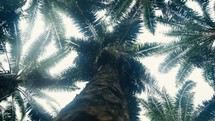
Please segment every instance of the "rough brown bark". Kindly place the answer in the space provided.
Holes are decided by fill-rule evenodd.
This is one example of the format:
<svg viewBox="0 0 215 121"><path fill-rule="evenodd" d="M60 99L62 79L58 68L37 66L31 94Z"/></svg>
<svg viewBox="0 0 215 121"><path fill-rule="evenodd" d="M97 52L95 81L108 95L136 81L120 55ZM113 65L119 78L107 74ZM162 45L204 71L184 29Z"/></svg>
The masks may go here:
<svg viewBox="0 0 215 121"><path fill-rule="evenodd" d="M86 86L82 92L77 96L75 98L71 103L66 106L66 107L54 121L128 121L129 119L127 105L121 88L119 82L119 78L118 80L117 74L114 70L110 65L107 65L102 67L102 68L92 79Z"/></svg>

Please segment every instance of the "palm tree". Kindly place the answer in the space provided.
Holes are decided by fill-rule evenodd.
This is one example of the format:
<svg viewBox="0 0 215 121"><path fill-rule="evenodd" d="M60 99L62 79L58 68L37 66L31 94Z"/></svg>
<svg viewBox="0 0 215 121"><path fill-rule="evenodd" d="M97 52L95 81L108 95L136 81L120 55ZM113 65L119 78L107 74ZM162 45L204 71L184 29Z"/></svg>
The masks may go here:
<svg viewBox="0 0 215 121"><path fill-rule="evenodd" d="M180 68L177 75L177 84L182 83L190 73L195 67L204 69L205 80L214 88L214 61L213 63L214 57L214 26L215 24L213 19L210 15L209 0L195 0L201 8L202 15L201 15L186 5L186 1L182 0L170 0L163 10L165 14L162 16L157 18L160 22L172 27L172 30L167 33L167 35L177 37L180 39L176 41L167 45L166 49L169 53L164 62L161 64L160 69L161 72L167 72L180 63Z"/></svg>
<svg viewBox="0 0 215 121"><path fill-rule="evenodd" d="M63 11L67 16L71 17L79 29L85 36L83 39L71 38L69 44L78 54L78 55L74 62L75 66L71 68L62 75L63 79L60 83L70 84L76 81L89 81L89 82L80 94L60 112L59 116L54 120L71 121L97 120L100 121L104 120L113 121L119 121L138 120L135 110L139 110L136 103L135 94L146 89L148 85L152 85L155 81L150 75L147 70L138 60L140 58L146 57L159 50L162 47L154 43L147 43L142 45L135 42L136 41L136 37L140 32L142 20L140 17L141 12L140 8L140 4L135 4L123 19L118 21L114 27L112 32L107 30L106 22L96 16L97 12L102 8L103 3L101 2L83 0L79 1L75 0L65 1L57 1L57 0L52 3Z"/></svg>
<svg viewBox="0 0 215 121"><path fill-rule="evenodd" d="M1 102L6 101L8 104L7 108L1 107L1 119L8 120L16 120L16 114L15 105L19 104L22 111L22 121L26 113L26 109L31 110L28 114L32 120L52 120L52 116L45 112L31 95L42 97L49 97L42 93L41 89L53 85L53 88L56 88L55 84L57 83L57 88L72 88L75 81L90 81L80 95L61 112L60 116L55 120L70 120L70 115L76 120L85 120L83 118L102 120L138 120L137 116L139 108L136 99L135 94L146 89L148 85L152 85L155 81L150 75L147 70L137 59L148 56L159 50L158 44L152 43L147 43L143 45L136 43L136 37L140 32L142 20L140 18L140 4L136 4L127 14L123 20L119 20L114 27L115 31L111 32L106 29L106 23L101 19L96 16L97 11L103 9L104 4L94 1L87 1L83 0L79 1L73 0L69 1L47 0L35 0L23 1L18 4L11 0L2 3L1 11L3 16L1 19L1 48L2 54L6 56L7 62L9 69L1 68L1 79L5 83L1 83ZM57 79L52 77L47 70L71 52L71 48L79 53L75 61L76 66L70 69ZM62 24L61 13L67 13L77 24L81 32L86 36L82 39L76 38L67 39L64 34L65 30ZM22 53L23 45L30 39L30 35L33 29L37 15L43 15L46 30L34 41L32 45L26 53ZM42 56L46 46L50 44L50 42L54 42L58 48L58 52L42 60L37 59ZM20 20L20 15L30 23L26 31L22 36L19 26ZM29 4L28 9L22 10L21 6L25 4ZM79 107L72 111L74 113L66 112L74 108L72 107ZM50 96L49 100L55 103ZM11 47L6 47L7 43ZM13 14L9 13L11 9ZM13 6L19 5L18 8ZM5 7L9 5L9 8ZM8 16L9 18L5 20Z"/></svg>
<svg viewBox="0 0 215 121"><path fill-rule="evenodd" d="M57 104L57 102L51 97L43 93L42 89L49 86L49 89L67 88L67 90L74 90L73 85L66 86L62 86L61 87L59 83L57 88L54 84L60 79L53 78L48 72L48 69L57 63L65 57L70 52L70 48L66 48L64 44L65 39L64 34L63 26L58 14L54 12L53 8L49 2L50 1L36 0L29 1L23 0L16 1L13 0L0 1L0 15L1 13L0 22L0 51L1 51L0 55L5 58L6 62L1 62L0 71L0 91L0 100L1 104L0 113L1 111L0 119L8 121L25 120L26 114L33 120L43 120L48 121L55 117L45 110L38 102L35 98L40 98L49 100L48 104L54 110L55 116L58 112L58 108L51 104ZM45 24L46 30L34 41L32 45L27 52L23 54L23 44L27 42L30 38L31 33L36 20L37 14L41 14L45 16ZM38 58L42 57L47 46L54 41L59 49L59 51L53 54L53 55L39 61ZM25 33L23 35L23 30L20 29L20 20L26 19L30 24ZM28 9L22 11L22 5L29 4ZM17 112L21 113L21 118L17 120Z"/></svg>
<svg viewBox="0 0 215 121"><path fill-rule="evenodd" d="M193 100L194 93L192 92L191 91L195 85L195 83L191 81L186 81L178 92L174 98L169 95L164 88L162 91L158 90L154 91L157 93L153 94L150 94L147 98L147 100L141 99L140 98L140 103L141 103L145 110L145 115L151 119L151 121L210 121L215 119L214 111L215 113L215 111L213 107L215 103L214 104L215 95L211 100L203 102L203 105L200 106L200 105L196 108L194 107Z"/></svg>

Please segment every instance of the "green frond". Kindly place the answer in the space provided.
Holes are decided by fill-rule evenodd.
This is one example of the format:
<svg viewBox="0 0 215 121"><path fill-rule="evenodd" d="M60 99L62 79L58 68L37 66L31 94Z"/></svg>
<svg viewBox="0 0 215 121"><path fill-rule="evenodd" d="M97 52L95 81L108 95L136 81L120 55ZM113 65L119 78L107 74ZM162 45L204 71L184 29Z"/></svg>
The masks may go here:
<svg viewBox="0 0 215 121"><path fill-rule="evenodd" d="M132 8L132 4L134 1L132 0L117 0L119 1L115 1L114 4L113 3L109 9L108 7L108 15L109 15L111 16L113 21L117 22L121 20L123 20L123 19L130 10L131 6Z"/></svg>
<svg viewBox="0 0 215 121"><path fill-rule="evenodd" d="M142 58L153 55L153 54L157 54L161 52L164 48L165 46L163 44L159 43L145 43L143 44L136 44L131 46L131 50L129 47L128 52L129 50L128 54L132 53L131 54L131 56L139 58Z"/></svg>
<svg viewBox="0 0 215 121"><path fill-rule="evenodd" d="M184 22L191 21L195 20L201 23L202 21L202 17L198 15L198 13L194 11L194 10L186 6L184 0L183 2L177 1L174 2L175 1L169 2L167 6L168 7L168 11L174 15L170 17L173 17L171 18L177 21L178 18L180 22L183 22L184 19ZM180 21L181 20L183 21Z"/></svg>
<svg viewBox="0 0 215 121"><path fill-rule="evenodd" d="M142 27L141 23L142 21L138 19L130 19L132 20L128 20L122 21L116 26L115 25L114 31L110 34L109 34L107 38L106 38L104 43L111 43L115 42L119 44L117 45L120 45L124 43L127 44L132 44L136 41L137 35L141 33L141 27Z"/></svg>
<svg viewBox="0 0 215 121"><path fill-rule="evenodd" d="M60 50L57 52L46 58L45 59L38 62L37 63L35 66L36 66L36 69L41 70L46 70L50 69L50 68L55 66L56 65L61 61L67 56L70 54L73 54L69 48L66 50Z"/></svg>
<svg viewBox="0 0 215 121"><path fill-rule="evenodd" d="M82 71L80 68L74 67L69 68L68 70L66 70L59 75L60 80L58 81L58 85L66 86L70 87L74 87L72 86L76 87L75 86L74 83L78 81L87 81L90 77L91 76L87 73L90 73L86 71Z"/></svg>
<svg viewBox="0 0 215 121"><path fill-rule="evenodd" d="M144 22L147 29L154 35L155 33L156 24L155 15L155 8L154 1L150 0L144 0L143 3L144 15L143 13L144 17Z"/></svg>
<svg viewBox="0 0 215 121"><path fill-rule="evenodd" d="M65 13L70 16L77 25L80 31L81 32L89 38L92 38L93 40L100 41L100 37L99 37L98 33L101 29L100 26L96 25L98 24L98 21L96 17L96 11L93 10L96 10L92 8L98 8L93 3L95 2L91 1L78 0L80 1L73 0L65 1L64 2L55 0L54 2L53 0L53 4Z"/></svg>
<svg viewBox="0 0 215 121"><path fill-rule="evenodd" d="M215 102L215 96L213 96L210 100L206 101L203 102L203 105L202 105L198 107L196 112L195 112L196 114L194 120L197 121L211 121L215 120L215 108L214 110Z"/></svg>
<svg viewBox="0 0 215 121"><path fill-rule="evenodd" d="M213 20L211 16L210 17L209 8L209 4L210 0L195 0L200 6L202 10L204 19L206 23L212 27L212 28L215 27L215 25L214 21L211 20Z"/></svg>
<svg viewBox="0 0 215 121"><path fill-rule="evenodd" d="M192 81L188 81L184 83L182 87L178 92L176 96L175 108L177 109L177 119L180 120L187 120L191 118L192 116L194 107L193 100L194 93L190 91L195 87L195 83Z"/></svg>
<svg viewBox="0 0 215 121"><path fill-rule="evenodd" d="M38 120L47 121L52 121L53 119L53 117L45 110L41 108L43 107L39 104L35 102L31 104L29 104L28 102L27 107L26 113L27 112L30 119L34 121L40 121Z"/></svg>
<svg viewBox="0 0 215 121"><path fill-rule="evenodd" d="M215 84L214 86L215 80L215 75L214 77L215 70L214 66L210 64L207 64L203 69L203 76L206 82L214 89L215 89Z"/></svg>
<svg viewBox="0 0 215 121"><path fill-rule="evenodd" d="M193 70L194 68L192 64L188 62L185 61L181 64L176 76L176 81L177 85L179 85L183 83L185 81L186 77L188 77Z"/></svg>
<svg viewBox="0 0 215 121"><path fill-rule="evenodd" d="M185 54L186 54L187 50L180 49L176 49L176 50L172 52L168 55L167 56L164 61L164 62L161 63L159 67L159 71L165 73L172 69L174 67L182 61Z"/></svg>
<svg viewBox="0 0 215 121"><path fill-rule="evenodd" d="M149 96L147 101L141 100L140 102L143 106L145 110L146 108L146 113L144 114L148 117L150 117L151 121L166 121L166 118L164 112L165 112L162 106L162 103L159 99L152 96Z"/></svg>
<svg viewBox="0 0 215 121"><path fill-rule="evenodd" d="M168 120L171 121L175 120L176 116L175 115L176 111L174 106L174 102L175 100L166 92L165 87L160 94L161 97L163 101L162 104L165 110L165 112L164 112Z"/></svg>
<svg viewBox="0 0 215 121"><path fill-rule="evenodd" d="M36 89L32 90L25 90L31 92L31 93L34 98L37 97L35 98L45 99L46 100L46 104L50 106L51 107L54 114L57 114L59 112L58 108L60 107L59 103L53 98L48 95L40 90ZM55 105L59 106L57 107L53 105Z"/></svg>
<svg viewBox="0 0 215 121"><path fill-rule="evenodd" d="M39 2L38 0L32 0L28 1L29 3L29 7L25 10L24 11L28 14L24 15L23 15L22 19L27 20L28 23L30 23L26 29L27 30L22 30L24 31L23 33L22 42L24 43L30 39L31 35L31 34L28 33L32 33L33 29L35 26L35 22L38 14Z"/></svg>
<svg viewBox="0 0 215 121"><path fill-rule="evenodd" d="M20 91L25 98L26 100L26 106L25 111L29 118L34 121L44 120L45 121L51 121L53 117L52 117L50 113L45 110L41 104L40 105L36 99L35 101L35 98L33 96L33 92L31 92L31 91L19 88L18 90Z"/></svg>
<svg viewBox="0 0 215 121"><path fill-rule="evenodd" d="M45 51L45 47L51 42L51 32L49 31L47 31L45 32L36 39L38 40L36 40L31 44L34 46L30 46L29 50L27 51L22 60L23 60L23 63L21 63L25 66L29 66L29 64L33 64L32 63L37 61L40 56L42 56L44 51Z"/></svg>
<svg viewBox="0 0 215 121"><path fill-rule="evenodd" d="M45 18L45 22L46 28L48 28L53 31L54 40L56 40L56 44L59 49L63 49L65 46L65 30L64 26L65 26L63 23L63 19L61 15L60 17L59 11L56 11L58 10L54 8L54 6L51 1L47 0L45 0L40 9L40 10L43 15L44 20Z"/></svg>
<svg viewBox="0 0 215 121"><path fill-rule="evenodd" d="M21 36L20 31L18 25L18 21L15 21L9 25L8 28L8 34L5 36L7 36L6 40L8 43L10 47L10 52L9 52L11 57L10 60L10 68L13 73L17 73L19 69L19 66L21 54L22 49L21 51L21 46L22 42L21 44L20 34Z"/></svg>

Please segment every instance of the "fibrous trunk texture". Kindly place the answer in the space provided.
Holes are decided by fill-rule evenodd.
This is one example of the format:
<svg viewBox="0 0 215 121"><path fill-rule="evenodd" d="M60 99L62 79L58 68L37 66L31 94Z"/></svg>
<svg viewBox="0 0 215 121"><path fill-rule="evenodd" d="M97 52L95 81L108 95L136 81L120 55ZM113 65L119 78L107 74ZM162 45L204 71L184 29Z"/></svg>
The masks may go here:
<svg viewBox="0 0 215 121"><path fill-rule="evenodd" d="M77 96L76 96L74 100L63 109L60 114L55 120L56 121L128 121L129 119L127 105L118 79L117 74L114 70L110 65L106 65L101 68L101 69L92 79L86 86L82 92Z"/></svg>

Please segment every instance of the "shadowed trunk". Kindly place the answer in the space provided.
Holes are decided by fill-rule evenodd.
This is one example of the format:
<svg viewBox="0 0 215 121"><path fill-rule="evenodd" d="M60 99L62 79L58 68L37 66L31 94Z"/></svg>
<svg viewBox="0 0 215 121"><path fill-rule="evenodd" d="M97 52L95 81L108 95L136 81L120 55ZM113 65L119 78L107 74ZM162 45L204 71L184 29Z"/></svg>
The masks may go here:
<svg viewBox="0 0 215 121"><path fill-rule="evenodd" d="M62 110L59 115L55 120L56 121L128 121L129 119L127 105L122 90L120 86L119 81L117 74L114 70L110 65L107 65L102 67L100 71L94 76L90 82L89 82L81 93L75 97L75 99Z"/></svg>

